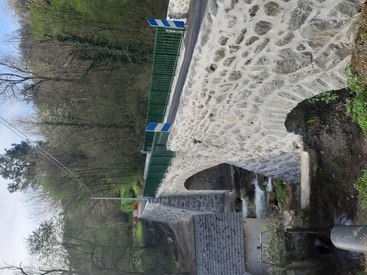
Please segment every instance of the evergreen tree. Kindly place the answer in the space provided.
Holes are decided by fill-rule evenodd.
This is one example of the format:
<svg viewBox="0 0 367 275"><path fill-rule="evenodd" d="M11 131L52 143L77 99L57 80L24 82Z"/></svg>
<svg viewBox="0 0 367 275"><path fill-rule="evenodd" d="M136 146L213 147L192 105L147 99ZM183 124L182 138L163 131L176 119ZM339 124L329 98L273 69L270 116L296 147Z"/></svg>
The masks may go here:
<svg viewBox="0 0 367 275"><path fill-rule="evenodd" d="M12 144L13 148L9 149L5 149L5 153L0 156L0 175L5 179L13 181L8 184L8 189L11 193L24 190L30 187L36 187L36 178L37 172L36 165L35 152L34 148L27 143L23 141L19 144Z"/></svg>

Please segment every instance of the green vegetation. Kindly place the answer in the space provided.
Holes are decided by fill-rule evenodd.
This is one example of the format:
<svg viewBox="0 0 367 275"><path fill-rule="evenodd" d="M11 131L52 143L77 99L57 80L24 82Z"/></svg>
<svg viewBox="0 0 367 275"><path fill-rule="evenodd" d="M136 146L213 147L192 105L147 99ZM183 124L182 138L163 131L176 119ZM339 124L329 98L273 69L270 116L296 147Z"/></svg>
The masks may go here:
<svg viewBox="0 0 367 275"><path fill-rule="evenodd" d="M290 262L292 258L292 253L293 247L291 243L288 238L288 234L284 230L282 215L283 211L289 210L290 204L289 183L285 181L275 179L275 185L274 183L276 197L280 209L280 213L272 218L271 218L269 222L263 225L264 229L266 230L263 234L262 259L268 263L269 263L268 268L269 274L286 274L286 268Z"/></svg>
<svg viewBox="0 0 367 275"><path fill-rule="evenodd" d="M136 241L137 244L143 245L144 243L144 231L143 233L144 229L143 226L141 222L138 222L134 227L134 234Z"/></svg>
<svg viewBox="0 0 367 275"><path fill-rule="evenodd" d="M367 275L367 270L366 272L365 267L362 267L361 270L363 268L363 270L358 271L357 270L356 275Z"/></svg>
<svg viewBox="0 0 367 275"><path fill-rule="evenodd" d="M347 111L352 113L353 120L357 122L362 129L366 136L367 130L367 86L365 80L360 77L349 67L346 72L348 79L348 87L354 95L354 98L346 101L346 105ZM355 189L359 192L359 197L361 204L361 208L367 209L367 172L364 173L357 181L354 185Z"/></svg>
<svg viewBox="0 0 367 275"><path fill-rule="evenodd" d="M286 274L286 266L290 263L292 259L292 255L293 247L291 243L288 238L287 234L284 230L281 215L276 217L272 218L270 222L263 227L269 232L264 233L262 237L267 239L266 243L263 247L262 251L263 259L270 264L268 270L269 274Z"/></svg>
<svg viewBox="0 0 367 275"><path fill-rule="evenodd" d="M326 91L306 100L307 103L310 104L314 104L319 102L323 102L327 104L338 99L338 95L331 91Z"/></svg>
<svg viewBox="0 0 367 275"><path fill-rule="evenodd" d="M120 194L121 198L136 198L142 193L141 190L141 186L139 186L140 177L138 176L132 176L129 184L123 185L120 188ZM133 205L138 202L136 201L126 200L122 200L121 203L121 211L127 213L132 217L133 207Z"/></svg>
<svg viewBox="0 0 367 275"><path fill-rule="evenodd" d="M363 175L357 181L354 185L354 186L359 193L359 197L361 205L362 208L367 209L367 171L365 171Z"/></svg>
<svg viewBox="0 0 367 275"><path fill-rule="evenodd" d="M363 21L365 22L361 22L361 27L359 31L359 37L362 42L367 42L367 34L365 30L365 29L367 26L367 21Z"/></svg>
<svg viewBox="0 0 367 275"><path fill-rule="evenodd" d="M349 68L348 68L346 72L348 79L348 87L354 95L354 98L346 101L346 107L348 111L352 113L353 120L357 122L365 133L367 130L367 87L365 81Z"/></svg>
<svg viewBox="0 0 367 275"><path fill-rule="evenodd" d="M286 210L289 198L288 193L288 183L284 181L278 180L276 180L275 183L275 189L276 197L280 207L282 210Z"/></svg>
<svg viewBox="0 0 367 275"><path fill-rule="evenodd" d="M341 172L343 167L342 166L342 161L338 160L340 159L336 159L332 161L331 166L332 168L336 173Z"/></svg>
<svg viewBox="0 0 367 275"><path fill-rule="evenodd" d="M313 117L307 120L307 124L315 124L319 122L320 120L321 119L317 117Z"/></svg>
<svg viewBox="0 0 367 275"><path fill-rule="evenodd" d="M360 35L361 42L362 41L367 41L367 32L366 34L363 30L362 33L361 31L359 35Z"/></svg>

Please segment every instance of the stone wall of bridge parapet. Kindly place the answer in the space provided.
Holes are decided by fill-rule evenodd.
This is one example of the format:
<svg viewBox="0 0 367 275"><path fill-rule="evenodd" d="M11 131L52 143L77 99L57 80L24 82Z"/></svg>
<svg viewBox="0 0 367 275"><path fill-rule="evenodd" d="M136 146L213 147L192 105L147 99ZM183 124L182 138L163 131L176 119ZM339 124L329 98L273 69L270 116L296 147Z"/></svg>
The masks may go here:
<svg viewBox="0 0 367 275"><path fill-rule="evenodd" d="M284 0L280 1L248 0L241 1L229 0L208 0L207 10L201 28L175 122L169 139L168 148L176 152L176 157L158 191L158 195L173 194L177 192L189 192L183 187L186 179L198 172L222 163L232 164L248 170L289 181L300 182L301 176L300 153L304 150L301 136L287 132L284 124L288 113L299 103L304 100L325 91L336 90L346 87L345 67L349 65L354 23L363 1L359 0Z"/></svg>

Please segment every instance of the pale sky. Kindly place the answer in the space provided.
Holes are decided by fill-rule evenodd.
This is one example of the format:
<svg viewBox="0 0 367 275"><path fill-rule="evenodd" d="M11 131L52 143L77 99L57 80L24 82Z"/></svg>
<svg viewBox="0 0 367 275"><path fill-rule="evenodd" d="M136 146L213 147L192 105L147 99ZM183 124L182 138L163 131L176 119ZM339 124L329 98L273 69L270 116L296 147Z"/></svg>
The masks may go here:
<svg viewBox="0 0 367 275"><path fill-rule="evenodd" d="M26 204L24 199L25 194L17 193L10 194L7 190L7 184L0 176L0 215L1 219L0 226L0 267L4 262L18 266L21 261L24 267L29 259L25 245L24 240L37 226L37 222L30 218L32 212ZM14 20L9 16L9 12L5 8L5 0L0 0L0 53L15 52L15 47L6 41L8 36L17 28ZM18 103L3 103L0 96L0 116L10 120L23 112L24 106ZM4 148L10 148L12 143L19 143L21 139L0 123L0 154L4 153ZM0 275L14 274L14 271L0 271Z"/></svg>
<svg viewBox="0 0 367 275"><path fill-rule="evenodd" d="M0 177L0 215L1 219L0 228L0 266L4 262L10 264L19 265L20 261L24 265L27 261L29 257L26 250L24 240L37 226L37 224L31 217L31 209L28 209L23 193L16 193L10 194L7 190L7 182ZM4 126L0 124L0 153L4 153L4 148L10 148L12 143L20 143L20 138L14 134ZM8 106L0 105L0 116L6 119L10 119L16 114L20 112L18 106ZM7 272L3 271L0 275L13 274L12 272Z"/></svg>

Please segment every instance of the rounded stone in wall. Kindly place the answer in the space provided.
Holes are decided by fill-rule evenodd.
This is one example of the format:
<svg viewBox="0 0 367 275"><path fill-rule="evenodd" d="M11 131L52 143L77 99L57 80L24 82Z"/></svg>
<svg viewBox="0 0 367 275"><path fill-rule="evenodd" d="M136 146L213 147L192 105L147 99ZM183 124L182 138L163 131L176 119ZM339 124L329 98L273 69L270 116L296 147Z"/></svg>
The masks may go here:
<svg viewBox="0 0 367 275"><path fill-rule="evenodd" d="M260 21L256 23L254 28L254 32L259 35L265 35L272 27L272 26L271 22L264 21Z"/></svg>
<svg viewBox="0 0 367 275"><path fill-rule="evenodd" d="M349 56L349 49L343 45L334 44L330 44L320 56L315 59L315 64L321 69L326 71L331 69L333 68L347 57ZM332 60L332 62L329 61Z"/></svg>
<svg viewBox="0 0 367 275"><path fill-rule="evenodd" d="M217 68L218 67L217 64L213 63L211 65L206 68L206 71L210 73L214 72Z"/></svg>
<svg viewBox="0 0 367 275"><path fill-rule="evenodd" d="M303 51L307 48L302 44L299 45L295 48L299 51Z"/></svg>
<svg viewBox="0 0 367 275"><path fill-rule="evenodd" d="M256 16L257 11L259 10L259 6L258 5L254 5L254 6L250 8L249 13L250 13L250 17L252 17Z"/></svg>
<svg viewBox="0 0 367 275"><path fill-rule="evenodd" d="M297 53L293 51L290 49L284 49L279 52L278 59L276 62L276 66L275 67L274 72L280 74L287 74L295 72L311 64L312 60L312 58L309 54L305 53Z"/></svg>
<svg viewBox="0 0 367 275"><path fill-rule="evenodd" d="M222 36L218 39L218 43L223 46L226 45L227 42L229 38L230 37Z"/></svg>
<svg viewBox="0 0 367 275"><path fill-rule="evenodd" d="M329 14L330 16L341 17L345 16L347 17L351 17L357 13L361 8L361 4L358 2L349 0L345 0L344 2L338 4Z"/></svg>
<svg viewBox="0 0 367 275"><path fill-rule="evenodd" d="M263 57L260 57L256 63L256 65L268 65L270 64L270 60L265 56L261 56Z"/></svg>
<svg viewBox="0 0 367 275"><path fill-rule="evenodd" d="M230 50L229 51L231 54L237 52L241 47L242 46L234 45L230 45L229 48Z"/></svg>
<svg viewBox="0 0 367 275"><path fill-rule="evenodd" d="M243 29L242 29L235 42L235 44L239 44L244 40L245 36L244 36L247 31L247 29L245 28Z"/></svg>
<svg viewBox="0 0 367 275"><path fill-rule="evenodd" d="M264 70L260 71L255 71L251 74L249 74L249 76L252 80L256 82L261 83L268 78L269 78L270 75L268 71Z"/></svg>
<svg viewBox="0 0 367 275"><path fill-rule="evenodd" d="M277 41L274 43L278 46L283 46L290 43L295 36L293 33L294 32L288 32L285 36L281 38Z"/></svg>
<svg viewBox="0 0 367 275"><path fill-rule="evenodd" d="M298 1L298 5L296 9L292 11L290 15L289 28L290 30L294 30L298 29L303 25L310 14L311 14L312 10L311 6L310 6L309 2L305 1Z"/></svg>
<svg viewBox="0 0 367 275"><path fill-rule="evenodd" d="M326 30L331 28L335 28L338 24L338 21L334 19L335 20L326 20L314 19L311 21L311 25L316 27L320 30Z"/></svg>
<svg viewBox="0 0 367 275"><path fill-rule="evenodd" d="M227 25L228 28L232 28L236 25L237 21L237 18L233 16L228 16L226 19L228 20Z"/></svg>
<svg viewBox="0 0 367 275"><path fill-rule="evenodd" d="M209 35L203 35L201 39L201 46L205 46L207 44L209 37Z"/></svg>
<svg viewBox="0 0 367 275"><path fill-rule="evenodd" d="M250 111L251 114L258 114L260 111L259 107L255 105L253 105L251 110Z"/></svg>
<svg viewBox="0 0 367 275"><path fill-rule="evenodd" d="M220 72L220 76L222 77L225 77L226 76L228 71L226 70L224 70Z"/></svg>
<svg viewBox="0 0 367 275"><path fill-rule="evenodd" d="M255 36L250 37L246 42L245 45L248 46L252 44L258 40L259 40L259 37Z"/></svg>
<svg viewBox="0 0 367 275"><path fill-rule="evenodd" d="M281 11L280 5L275 2L271 1L264 5L264 13L269 16L277 16Z"/></svg>
<svg viewBox="0 0 367 275"><path fill-rule="evenodd" d="M225 50L226 52L225 48L220 48L222 49L219 49L215 52L216 56L214 57L214 61L217 62L224 58L225 56Z"/></svg>
<svg viewBox="0 0 367 275"><path fill-rule="evenodd" d="M228 80L233 81L235 81L241 78L242 76L242 72L241 72L237 70L236 70L232 72L229 76Z"/></svg>
<svg viewBox="0 0 367 275"><path fill-rule="evenodd" d="M255 56L256 55L262 51L266 47L270 40L271 39L265 38L256 48L254 51Z"/></svg>
<svg viewBox="0 0 367 275"><path fill-rule="evenodd" d="M234 57L230 57L226 59L223 63L224 66L230 66L232 63L236 58L236 56L232 56Z"/></svg>

